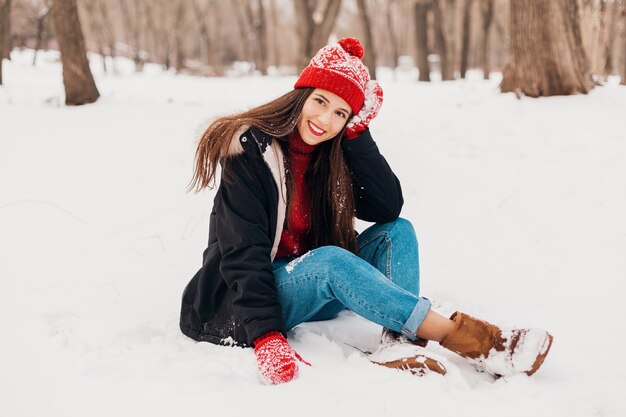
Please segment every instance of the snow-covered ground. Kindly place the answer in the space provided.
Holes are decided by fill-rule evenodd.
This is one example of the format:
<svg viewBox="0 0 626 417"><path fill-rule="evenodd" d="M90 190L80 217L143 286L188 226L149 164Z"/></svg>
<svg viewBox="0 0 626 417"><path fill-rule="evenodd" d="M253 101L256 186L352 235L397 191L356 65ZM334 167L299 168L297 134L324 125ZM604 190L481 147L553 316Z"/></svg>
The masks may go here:
<svg viewBox="0 0 626 417"><path fill-rule="evenodd" d="M96 104L74 108L64 107L61 69L53 53L42 54L37 68L30 67L30 52L13 53L13 62L5 61L4 85L0 92L0 416L66 416L285 415L385 416L390 415L482 416L626 416L623 299L626 293L626 88L614 82L581 96L518 100L511 94L499 94L497 73L490 82L474 77L464 81L427 84L381 74L386 103L371 128L380 148L402 181L406 200L402 215L414 223L420 243L423 294L432 299L438 311L447 314L459 309L501 325L544 327L556 337L551 353L537 375L493 380L472 370L467 364L431 343L429 348L447 358L449 375L418 378L372 365L350 346L374 347L381 329L346 311L335 320L299 326L289 335L294 347L311 363L293 383L269 387L259 383L252 351L193 342L179 332L177 323L181 291L198 267L205 244L212 193L186 194L198 134L213 116L248 108L290 90L295 77L205 79L172 75L149 65L144 74L135 74L120 60L118 75L104 75L95 58L92 63L102 97Z"/></svg>

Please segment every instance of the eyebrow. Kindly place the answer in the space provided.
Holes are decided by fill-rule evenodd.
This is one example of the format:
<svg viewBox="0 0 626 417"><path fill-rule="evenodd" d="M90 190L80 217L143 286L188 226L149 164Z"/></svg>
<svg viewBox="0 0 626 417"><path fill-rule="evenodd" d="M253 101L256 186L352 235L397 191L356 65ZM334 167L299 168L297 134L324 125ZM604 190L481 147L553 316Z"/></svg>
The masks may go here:
<svg viewBox="0 0 626 417"><path fill-rule="evenodd" d="M328 103L330 103L330 100L323 95L319 93L314 94L320 97L326 101ZM339 108L339 110L345 111L348 116L351 113L348 110L343 108Z"/></svg>

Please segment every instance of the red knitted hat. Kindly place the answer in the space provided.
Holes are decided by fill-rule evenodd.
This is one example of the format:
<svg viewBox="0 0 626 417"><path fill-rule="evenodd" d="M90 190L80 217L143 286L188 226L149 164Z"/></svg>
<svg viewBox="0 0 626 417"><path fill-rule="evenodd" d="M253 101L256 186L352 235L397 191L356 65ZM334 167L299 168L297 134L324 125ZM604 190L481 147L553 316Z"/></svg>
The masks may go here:
<svg viewBox="0 0 626 417"><path fill-rule="evenodd" d="M365 51L357 38L343 38L336 43L325 46L312 58L308 66L303 70L293 88L306 87L311 87L325 89L337 95L346 101L351 107L353 114L358 114L364 102L364 95L366 87L370 79L367 68L361 61Z"/></svg>

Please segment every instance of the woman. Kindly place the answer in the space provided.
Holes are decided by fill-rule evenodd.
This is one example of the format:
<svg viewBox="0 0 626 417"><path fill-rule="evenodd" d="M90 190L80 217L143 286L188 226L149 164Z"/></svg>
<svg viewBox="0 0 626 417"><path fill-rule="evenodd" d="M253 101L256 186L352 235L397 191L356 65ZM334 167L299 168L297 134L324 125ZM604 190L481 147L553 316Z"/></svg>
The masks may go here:
<svg viewBox="0 0 626 417"><path fill-rule="evenodd" d="M298 374L298 361L307 364L288 343L285 333L302 322L331 319L346 308L382 326L384 346L411 345L415 354L401 361L385 360L383 364L392 367L409 367L420 373L431 371L445 374L445 367L419 350L431 339L471 361L478 369L495 375L532 374L540 367L551 345L552 336L540 329L517 329L507 331L458 311L449 319L434 312L428 299L420 297L417 241L411 223L399 217L403 202L401 186L370 135L368 126L382 105L382 91L361 62L363 50L357 39L347 38L321 49L302 72L292 91L271 102L245 112L216 120L207 129L197 147L195 173L190 187L199 190L214 185L218 164L222 165L221 178L210 219L208 248L204 252L203 265L184 290L180 324L182 332L195 340L254 347L261 377L270 384L290 381ZM354 217L376 223L359 235L354 230Z"/></svg>

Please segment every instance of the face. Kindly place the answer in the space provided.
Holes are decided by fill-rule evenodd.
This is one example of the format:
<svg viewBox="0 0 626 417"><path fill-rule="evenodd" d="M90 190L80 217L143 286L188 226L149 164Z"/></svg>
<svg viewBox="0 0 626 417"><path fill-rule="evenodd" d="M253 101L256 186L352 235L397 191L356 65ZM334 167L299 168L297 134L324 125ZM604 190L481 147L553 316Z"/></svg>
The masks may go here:
<svg viewBox="0 0 626 417"><path fill-rule="evenodd" d="M342 130L347 122L350 115L350 107L347 102L340 97L326 90L318 88L314 90L305 102L298 123L298 131L304 142L310 145L316 145L333 138Z"/></svg>

